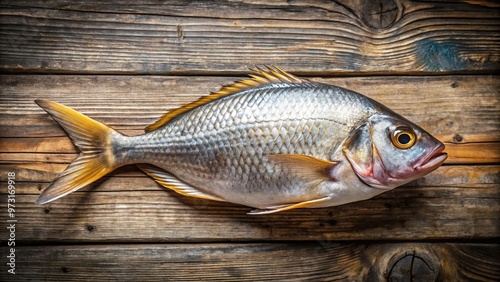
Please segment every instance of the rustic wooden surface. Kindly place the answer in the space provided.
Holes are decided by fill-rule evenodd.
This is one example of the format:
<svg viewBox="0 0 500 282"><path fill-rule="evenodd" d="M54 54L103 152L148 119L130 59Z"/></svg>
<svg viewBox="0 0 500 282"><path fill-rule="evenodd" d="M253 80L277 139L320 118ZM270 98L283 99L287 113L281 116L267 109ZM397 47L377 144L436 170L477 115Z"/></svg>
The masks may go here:
<svg viewBox="0 0 500 282"><path fill-rule="evenodd" d="M492 261L491 257L498 257L500 247L491 244L423 243L341 244L328 241L297 243L202 244L191 244L105 245L61 246L55 248L51 246L20 247L17 254L24 259L24 265L28 265L32 271L26 272L21 268L18 275L22 280L41 281L87 281L91 279L98 281L145 281L149 280L170 281L205 281L209 280L226 281L382 281L409 281L406 277L414 277L413 281L496 281L500 274L498 261ZM0 262L5 265L5 258L1 257Z"/></svg>
<svg viewBox="0 0 500 282"><path fill-rule="evenodd" d="M125 4L121 1L36 1L16 0L2 2L0 29L3 39L0 45L3 69L10 72L67 73L177 73L190 74L194 72L203 74L245 72L247 66L258 64L276 64L290 71L303 73L370 74L391 73L480 72L487 73L496 70L500 57L498 37L499 2L495 1L455 1L361 0L313 1L300 0L286 1L224 1L191 1L179 0L160 2L151 0Z"/></svg>
<svg viewBox="0 0 500 282"><path fill-rule="evenodd" d="M7 273L8 212L0 209L0 280L163 280L181 281L204 280L294 280L487 281L500 279L500 250L496 242L500 237L500 77L494 73L500 68L499 2L491 1L292 1L171 1L161 4L155 1L118 2L26 1L0 2L0 189L2 206L6 204L7 172L16 172L16 276ZM43 188L77 156L77 150L61 128L32 101L37 98L52 99L72 107L127 134L138 134L166 111L190 102L244 76L247 65L276 64L296 74L358 91L376 99L417 123L445 142L449 158L444 165L430 175L370 200L332 208L296 210L265 216L246 216L250 208L231 204L186 198L164 189L132 166L121 168L93 185L47 205L40 206L33 204Z"/></svg>
<svg viewBox="0 0 500 282"><path fill-rule="evenodd" d="M492 76L478 76L331 78L317 80L347 87L370 96L404 114L433 133L447 144L450 156L445 165L432 174L410 185L384 194L373 200L329 209L301 210L262 217L246 216L249 208L230 204L184 198L159 186L132 166L124 168L89 188L47 205L37 206L34 202L43 188L77 156L77 150L63 131L46 113L33 103L33 99L44 97L61 102L129 134L138 134L165 111L196 99L223 84L238 78L200 77L73 76L3 75L0 84L4 100L0 105L7 128L0 133L0 153L3 158L0 167L4 171L16 171L18 182L18 207L24 216L18 225L25 230L18 238L29 241L78 242L84 240L99 242L161 242L194 240L198 241L253 240L322 240L438 239L491 238L499 234L499 224L500 142L496 133L500 125L499 113L500 109L498 93L500 80ZM6 181L6 175L0 175L0 179ZM68 208L76 211L67 214Z"/></svg>

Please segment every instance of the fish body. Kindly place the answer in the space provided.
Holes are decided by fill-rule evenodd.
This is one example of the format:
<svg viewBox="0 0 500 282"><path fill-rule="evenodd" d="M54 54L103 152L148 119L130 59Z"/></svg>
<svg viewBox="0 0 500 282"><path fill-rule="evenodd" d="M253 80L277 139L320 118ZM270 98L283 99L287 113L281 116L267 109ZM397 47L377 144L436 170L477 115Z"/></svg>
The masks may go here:
<svg viewBox="0 0 500 282"><path fill-rule="evenodd" d="M305 207L326 207L367 199L425 175L443 163L446 158L443 144L419 127L375 101L354 91L298 78L278 68L254 71L250 78L224 87L219 91L169 113L147 128L145 134L137 136L125 136L60 104L46 100L37 100L38 104L56 119L69 134L82 153L42 194L37 203L46 203L87 185L115 168L129 164L138 164L141 169L162 185L184 195L214 200L231 202L257 208L253 213L261 214Z"/></svg>

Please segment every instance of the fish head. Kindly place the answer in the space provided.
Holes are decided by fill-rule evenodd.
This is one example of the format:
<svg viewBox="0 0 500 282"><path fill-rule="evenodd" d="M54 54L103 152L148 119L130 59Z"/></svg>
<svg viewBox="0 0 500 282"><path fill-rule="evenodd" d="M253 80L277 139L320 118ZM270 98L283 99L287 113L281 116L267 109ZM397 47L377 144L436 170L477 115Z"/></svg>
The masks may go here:
<svg viewBox="0 0 500 282"><path fill-rule="evenodd" d="M357 175L364 183L374 188L391 189L399 186L426 175L440 166L447 159L447 154L443 152L445 148L444 144L418 126L398 115L391 115L382 114L371 116L366 122L357 128L343 144L343 152Z"/></svg>

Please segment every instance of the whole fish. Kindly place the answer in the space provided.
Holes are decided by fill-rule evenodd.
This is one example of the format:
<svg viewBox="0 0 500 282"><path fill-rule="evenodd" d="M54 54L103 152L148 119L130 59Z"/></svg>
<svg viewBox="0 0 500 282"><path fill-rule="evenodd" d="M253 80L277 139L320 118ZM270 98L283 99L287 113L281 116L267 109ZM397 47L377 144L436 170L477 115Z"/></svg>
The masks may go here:
<svg viewBox="0 0 500 282"><path fill-rule="evenodd" d="M223 87L217 92L169 112L147 128L145 134L137 136L126 136L61 104L41 99L35 101L58 122L69 135L81 153L44 191L37 201L38 204L47 203L92 183L122 165L135 164L160 184L185 196L235 203L256 208L250 214L263 214L299 208L313 208L333 206L367 199L423 176L439 167L447 158L443 144L421 128L379 103L358 93L339 87L302 79L288 73L277 67L253 70L249 78Z"/></svg>

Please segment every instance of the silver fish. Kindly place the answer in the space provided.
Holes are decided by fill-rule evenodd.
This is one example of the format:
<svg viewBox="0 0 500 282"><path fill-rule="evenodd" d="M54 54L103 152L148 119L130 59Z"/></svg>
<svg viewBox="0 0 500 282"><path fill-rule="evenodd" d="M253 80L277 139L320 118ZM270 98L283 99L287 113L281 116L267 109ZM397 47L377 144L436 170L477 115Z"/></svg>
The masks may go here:
<svg viewBox="0 0 500 282"><path fill-rule="evenodd" d="M298 78L276 67L264 69L253 70L249 78L224 87L217 92L168 113L147 128L145 134L137 136L126 136L61 104L41 99L35 101L60 124L81 151L80 155L48 186L38 200L38 204L48 203L95 181L120 166L135 164L160 184L183 195L256 207L250 214L263 214L299 208L313 208L333 206L367 199L423 176L438 168L447 158L443 144L421 128L379 103L358 93L339 87Z"/></svg>

